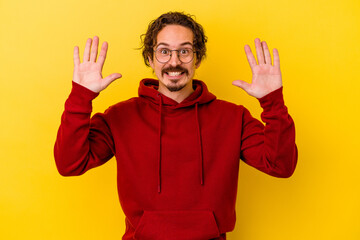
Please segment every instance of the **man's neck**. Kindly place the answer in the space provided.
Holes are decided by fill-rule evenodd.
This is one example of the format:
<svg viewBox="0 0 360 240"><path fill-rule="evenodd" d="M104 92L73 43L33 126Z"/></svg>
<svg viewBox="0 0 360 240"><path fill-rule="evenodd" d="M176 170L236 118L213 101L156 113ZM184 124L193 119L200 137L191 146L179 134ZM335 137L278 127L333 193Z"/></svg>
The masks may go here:
<svg viewBox="0 0 360 240"><path fill-rule="evenodd" d="M164 86L160 84L159 87L158 91L167 97L171 98L172 99L178 103L180 103L193 93L194 91L192 84L191 82L191 84L187 84L185 87L178 91L171 91L169 90Z"/></svg>

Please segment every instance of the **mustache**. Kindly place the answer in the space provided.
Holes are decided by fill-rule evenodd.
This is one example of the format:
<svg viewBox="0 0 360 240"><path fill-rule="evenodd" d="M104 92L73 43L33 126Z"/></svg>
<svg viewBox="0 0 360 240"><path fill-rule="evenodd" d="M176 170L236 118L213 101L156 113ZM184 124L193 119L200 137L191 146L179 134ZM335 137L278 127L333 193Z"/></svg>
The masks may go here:
<svg viewBox="0 0 360 240"><path fill-rule="evenodd" d="M170 67L162 69L162 75L166 72L171 72L169 71L176 72L184 72L187 76L188 74L188 70L180 66L176 66L174 67Z"/></svg>

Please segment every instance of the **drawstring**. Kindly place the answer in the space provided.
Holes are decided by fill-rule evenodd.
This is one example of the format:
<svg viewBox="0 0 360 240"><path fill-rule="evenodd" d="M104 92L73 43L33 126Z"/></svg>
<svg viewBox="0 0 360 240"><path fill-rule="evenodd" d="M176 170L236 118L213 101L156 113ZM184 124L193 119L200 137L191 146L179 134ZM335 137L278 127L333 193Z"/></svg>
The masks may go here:
<svg viewBox="0 0 360 240"><path fill-rule="evenodd" d="M198 134L199 151L200 163L200 184L203 185L204 183L204 176L203 170L204 172L203 163L203 159L202 144L202 140L201 133L198 110L198 103L196 103L195 106L195 110L197 126Z"/></svg>
<svg viewBox="0 0 360 240"><path fill-rule="evenodd" d="M161 191L161 149L161 139L162 121L162 98L160 93L158 93L159 101L160 101L159 108L159 133L158 131L159 137L159 147L158 164L158 193L162 192Z"/></svg>
<svg viewBox="0 0 360 240"><path fill-rule="evenodd" d="M204 183L204 173L203 160L202 141L200 125L198 107L198 103L196 103L195 106L196 123L197 127L199 152L199 159L200 179L200 184L203 185ZM158 133L159 141L158 165L158 193L162 192L161 191L161 154L161 150L162 124L162 105L163 105L162 101L162 97L160 93L158 93L159 101L159 129Z"/></svg>

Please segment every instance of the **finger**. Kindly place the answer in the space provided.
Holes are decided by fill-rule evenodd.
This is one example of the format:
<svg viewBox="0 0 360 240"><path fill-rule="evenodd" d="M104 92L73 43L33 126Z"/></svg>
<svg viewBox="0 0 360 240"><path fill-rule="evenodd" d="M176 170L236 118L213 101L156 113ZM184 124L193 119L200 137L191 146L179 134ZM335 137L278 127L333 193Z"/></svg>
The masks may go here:
<svg viewBox="0 0 360 240"><path fill-rule="evenodd" d="M280 63L278 50L275 48L273 50L274 66L275 67L280 68Z"/></svg>
<svg viewBox="0 0 360 240"><path fill-rule="evenodd" d="M77 66L80 64L79 51L79 47L77 46L74 47L73 57L74 61L74 65Z"/></svg>
<svg viewBox="0 0 360 240"><path fill-rule="evenodd" d="M258 63L259 64L263 64L265 63L263 50L261 44L260 40L261 39L257 38L255 40L255 46L257 55Z"/></svg>
<svg viewBox="0 0 360 240"><path fill-rule="evenodd" d="M98 62L101 66L101 68L102 68L106 58L108 46L108 43L107 42L103 42L100 53L98 58Z"/></svg>
<svg viewBox="0 0 360 240"><path fill-rule="evenodd" d="M252 68L257 65L256 59L255 58L252 52L251 53L251 49L249 45L247 45L244 47L248 62L251 68Z"/></svg>
<svg viewBox="0 0 360 240"><path fill-rule="evenodd" d="M92 39L90 38L89 38L86 43L83 58L83 62L88 61L89 61L90 50L91 46Z"/></svg>
<svg viewBox="0 0 360 240"><path fill-rule="evenodd" d="M266 42L264 40L262 43L262 47L264 54L265 62L266 64L270 64L270 65L272 64L271 60L271 56Z"/></svg>
<svg viewBox="0 0 360 240"><path fill-rule="evenodd" d="M123 76L119 73L115 73L111 74L105 78L103 80L104 88L105 88L115 80L120 78Z"/></svg>
<svg viewBox="0 0 360 240"><path fill-rule="evenodd" d="M98 47L99 39L96 35L93 40L93 42L91 48L90 62L95 62L96 60L96 59L98 52Z"/></svg>
<svg viewBox="0 0 360 240"><path fill-rule="evenodd" d="M240 80L236 80L231 83L235 86L237 86L241 88L246 92L248 93L250 88L251 84L248 83L244 81Z"/></svg>

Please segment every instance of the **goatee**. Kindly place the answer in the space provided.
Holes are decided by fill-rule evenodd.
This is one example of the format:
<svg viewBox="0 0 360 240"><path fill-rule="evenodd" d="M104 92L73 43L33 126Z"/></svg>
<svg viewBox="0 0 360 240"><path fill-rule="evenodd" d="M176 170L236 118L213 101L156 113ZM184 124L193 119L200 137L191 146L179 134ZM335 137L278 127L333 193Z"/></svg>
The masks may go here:
<svg viewBox="0 0 360 240"><path fill-rule="evenodd" d="M170 92L174 92L179 91L185 87L187 85L185 84L177 86L176 85L174 86L166 85L166 87ZM171 81L175 84L176 84L177 81Z"/></svg>

